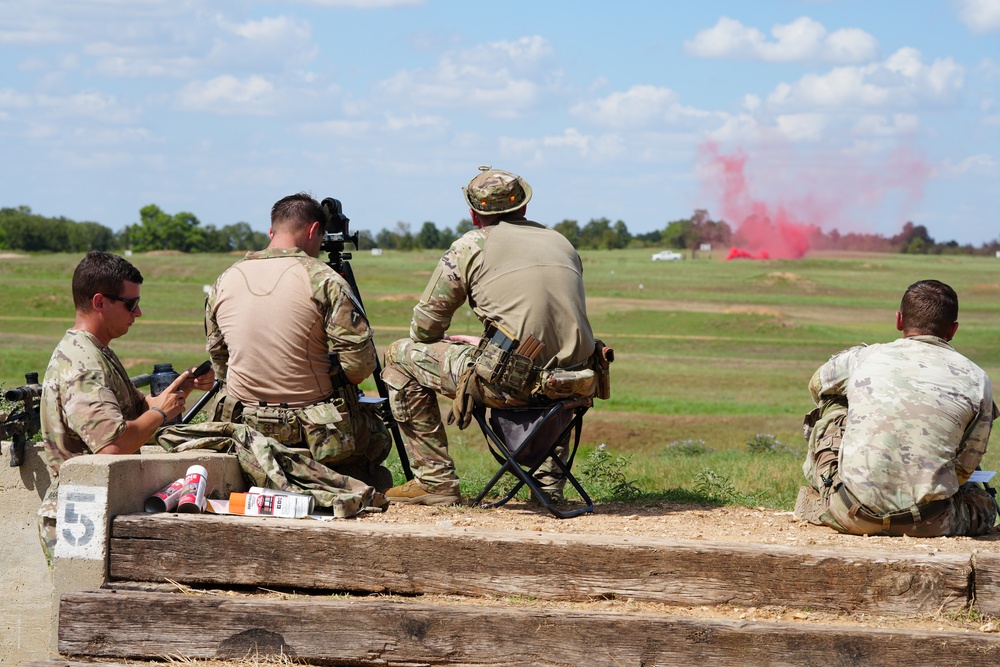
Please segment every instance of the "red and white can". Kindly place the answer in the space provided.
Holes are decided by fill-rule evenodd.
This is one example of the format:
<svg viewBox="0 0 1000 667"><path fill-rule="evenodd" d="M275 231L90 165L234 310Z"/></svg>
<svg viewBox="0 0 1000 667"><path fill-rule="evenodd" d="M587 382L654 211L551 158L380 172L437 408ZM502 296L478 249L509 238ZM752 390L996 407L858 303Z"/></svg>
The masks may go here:
<svg viewBox="0 0 1000 667"><path fill-rule="evenodd" d="M185 478L179 478L161 489L153 495L146 499L144 506L145 511L149 513L165 512L172 511L176 508L181 495L185 486Z"/></svg>
<svg viewBox="0 0 1000 667"><path fill-rule="evenodd" d="M188 468L184 481L184 487L178 500L177 512L184 513L200 513L204 511L206 504L207 472L203 466L194 465Z"/></svg>

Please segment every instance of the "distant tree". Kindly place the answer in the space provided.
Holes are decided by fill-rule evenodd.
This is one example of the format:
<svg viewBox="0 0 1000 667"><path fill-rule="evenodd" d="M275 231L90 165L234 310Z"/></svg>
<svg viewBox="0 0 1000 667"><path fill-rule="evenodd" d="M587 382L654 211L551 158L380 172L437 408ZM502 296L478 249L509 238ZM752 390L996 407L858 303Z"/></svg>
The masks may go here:
<svg viewBox="0 0 1000 667"><path fill-rule="evenodd" d="M456 226L455 233L456 237L461 236L475 228L471 220L472 219L462 219Z"/></svg>
<svg viewBox="0 0 1000 667"><path fill-rule="evenodd" d="M67 225L68 250L78 252L84 252L91 249L106 251L115 248L115 236L110 228L95 222L81 222Z"/></svg>
<svg viewBox="0 0 1000 667"><path fill-rule="evenodd" d="M396 239L396 248L403 250L412 250L415 245L414 237L410 230L410 224L399 220L393 233Z"/></svg>
<svg viewBox="0 0 1000 667"><path fill-rule="evenodd" d="M680 249L690 248L695 239L694 224L691 219L682 219L669 222L662 233L661 239L663 244L669 247Z"/></svg>
<svg viewBox="0 0 1000 667"><path fill-rule="evenodd" d="M394 234L390 231L383 228L377 234L375 240L376 246L385 249L397 249L397 240Z"/></svg>
<svg viewBox="0 0 1000 667"><path fill-rule="evenodd" d="M914 225L913 222L909 221L904 224L901 233L891 238L891 241L898 246L900 252L910 254L926 254L930 248L934 246L935 242L929 235L925 226L921 225Z"/></svg>
<svg viewBox="0 0 1000 667"><path fill-rule="evenodd" d="M579 248L581 240L581 232L578 224L576 220L565 219L553 226L553 229L559 232L570 241L574 248Z"/></svg>
<svg viewBox="0 0 1000 667"><path fill-rule="evenodd" d="M269 242L267 235L261 232L255 232L247 222L241 221L233 224L224 226L221 231L229 250L260 250L267 246Z"/></svg>
<svg viewBox="0 0 1000 667"><path fill-rule="evenodd" d="M434 223L430 221L425 221L415 240L416 247L423 249L432 249L441 247L441 234Z"/></svg>
<svg viewBox="0 0 1000 667"><path fill-rule="evenodd" d="M633 243L644 247L661 244L662 230L653 230L655 231L635 235L633 238Z"/></svg>
<svg viewBox="0 0 1000 667"><path fill-rule="evenodd" d="M375 238L369 230L360 230L358 233L358 250L365 251L378 247L378 245Z"/></svg>

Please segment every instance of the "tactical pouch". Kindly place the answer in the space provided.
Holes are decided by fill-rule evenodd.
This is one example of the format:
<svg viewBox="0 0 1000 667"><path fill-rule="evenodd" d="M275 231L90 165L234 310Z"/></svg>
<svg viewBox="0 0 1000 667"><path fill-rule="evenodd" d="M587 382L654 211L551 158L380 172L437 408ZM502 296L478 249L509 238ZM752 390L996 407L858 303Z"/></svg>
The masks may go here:
<svg viewBox="0 0 1000 667"><path fill-rule="evenodd" d="M501 383L504 388L509 388L526 393L530 393L537 377L537 373L531 359L520 354L510 354L507 363L504 373L501 379Z"/></svg>
<svg viewBox="0 0 1000 667"><path fill-rule="evenodd" d="M243 405L242 423L253 429L286 445L294 445L301 441L301 430L298 418L292 410L276 406L261 406Z"/></svg>
<svg viewBox="0 0 1000 667"><path fill-rule="evenodd" d="M489 322L477 348L475 367L475 373L482 381L495 385L501 382L512 352L518 345L518 341L496 324Z"/></svg>
<svg viewBox="0 0 1000 667"><path fill-rule="evenodd" d="M337 398L330 401L313 405L297 411L302 430L303 439L316 461L322 463L335 463L354 455L356 449L354 435L350 421L345 420L341 412L347 407L344 398Z"/></svg>
<svg viewBox="0 0 1000 667"><path fill-rule="evenodd" d="M595 372L591 369L585 369L576 371L560 370L542 370L539 376L539 387L538 392L553 400L558 400L571 397L589 397L594 395L597 379Z"/></svg>

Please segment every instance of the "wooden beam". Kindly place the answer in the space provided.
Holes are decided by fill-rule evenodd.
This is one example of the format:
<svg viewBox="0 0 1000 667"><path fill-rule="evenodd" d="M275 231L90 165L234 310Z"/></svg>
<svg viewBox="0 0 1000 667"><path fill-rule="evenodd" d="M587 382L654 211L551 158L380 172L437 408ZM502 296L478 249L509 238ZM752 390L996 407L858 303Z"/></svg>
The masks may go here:
<svg viewBox="0 0 1000 667"><path fill-rule="evenodd" d="M980 612L995 616L1000 615L1000 554L994 553L978 553L974 555L975 604Z"/></svg>
<svg viewBox="0 0 1000 667"><path fill-rule="evenodd" d="M114 520L110 548L111 580L164 581L168 579L190 584L413 594L520 595L550 600L631 599L689 606L729 604L743 606L775 605L822 610L906 614L964 609L970 597L971 556L965 554L883 553L844 549L806 549L772 545L516 531L339 521L334 523L227 516L162 514L119 516Z"/></svg>
<svg viewBox="0 0 1000 667"><path fill-rule="evenodd" d="M634 613L441 604L406 601L330 599L313 600L102 591L63 594L60 607L59 648L61 655L135 659L173 655L202 659L282 654L296 659L355 665L477 665L513 664L557 666L598 665L734 664L749 665L858 664L911 665L952 664L957 656L969 656L986 665L1000 661L1000 638L995 635L850 628L839 626L702 619Z"/></svg>

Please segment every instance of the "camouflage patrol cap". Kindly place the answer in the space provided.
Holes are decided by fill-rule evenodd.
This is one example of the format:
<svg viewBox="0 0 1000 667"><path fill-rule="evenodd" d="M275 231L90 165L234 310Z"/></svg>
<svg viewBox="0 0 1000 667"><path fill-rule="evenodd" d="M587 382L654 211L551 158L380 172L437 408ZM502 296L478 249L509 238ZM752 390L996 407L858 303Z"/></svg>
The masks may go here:
<svg viewBox="0 0 1000 667"><path fill-rule="evenodd" d="M481 173L474 178L462 189L467 203L474 211L487 215L494 215L514 211L525 205L532 197L532 190L529 184L519 176L503 170L495 170L490 166L484 165L479 167Z"/></svg>

